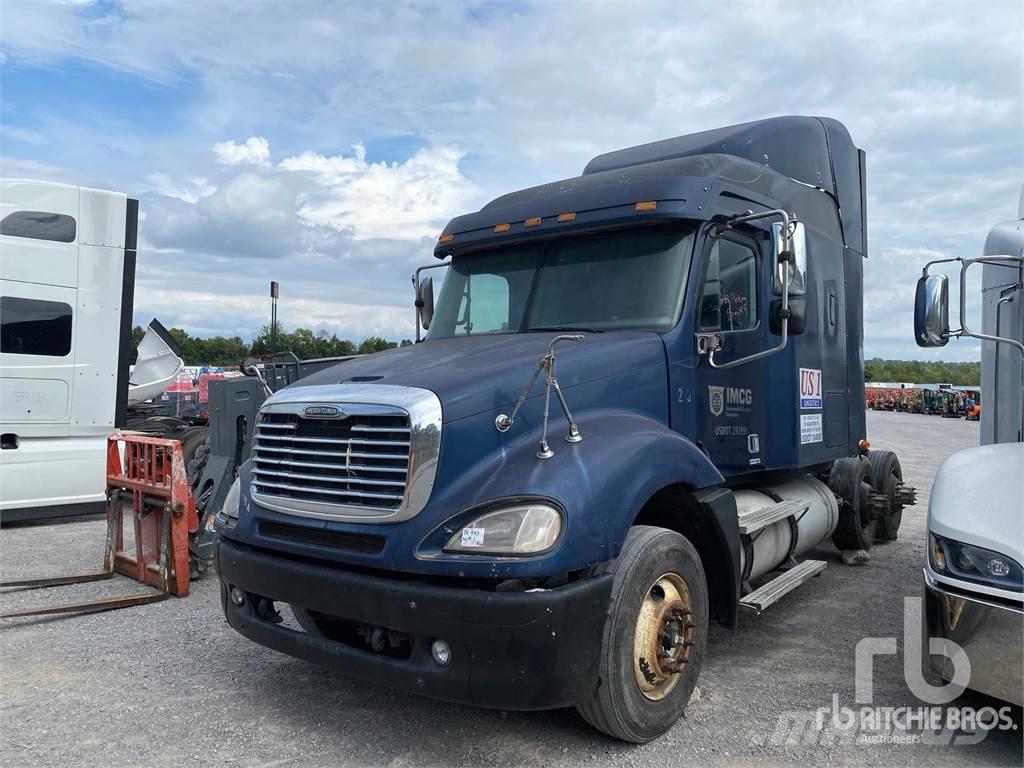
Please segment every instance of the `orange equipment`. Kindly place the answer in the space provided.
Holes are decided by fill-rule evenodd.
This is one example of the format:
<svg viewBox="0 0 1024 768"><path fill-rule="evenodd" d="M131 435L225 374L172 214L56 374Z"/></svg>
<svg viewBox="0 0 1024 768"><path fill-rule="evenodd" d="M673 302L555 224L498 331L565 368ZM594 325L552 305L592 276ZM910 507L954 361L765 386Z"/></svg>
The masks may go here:
<svg viewBox="0 0 1024 768"><path fill-rule="evenodd" d="M198 530L198 517L190 489L180 442L144 435L115 433L107 438L107 535L103 569L96 573L28 580L1 582L0 587L38 588L109 579L115 572L131 577L160 591L139 593L123 597L1 614L0 619L50 614L98 612L160 601L171 595L183 597L189 593L189 534ZM128 500L133 524L134 555L124 548L124 518Z"/></svg>

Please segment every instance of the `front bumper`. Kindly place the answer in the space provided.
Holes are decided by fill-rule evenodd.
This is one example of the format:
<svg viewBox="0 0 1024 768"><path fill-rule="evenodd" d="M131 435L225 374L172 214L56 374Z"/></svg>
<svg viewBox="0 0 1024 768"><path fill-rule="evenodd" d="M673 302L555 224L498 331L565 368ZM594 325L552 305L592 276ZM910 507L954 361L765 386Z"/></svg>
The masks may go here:
<svg viewBox="0 0 1024 768"><path fill-rule="evenodd" d="M947 587L931 578L925 569L924 582L923 640L924 666L948 681L953 673L949 658L928 653L928 638L944 638L954 641L964 649L971 664L971 673L968 685L971 689L1020 706L1024 697L1024 610L1000 603L983 595L971 596Z"/></svg>
<svg viewBox="0 0 1024 768"><path fill-rule="evenodd" d="M326 565L296 560L221 539L217 555L223 605L229 625L248 638L278 651L331 667L353 678L439 699L490 708L530 711L575 705L592 697L598 685L598 663L612 582L611 575L590 577L556 589L522 592L501 592L433 585L419 581L358 573ZM259 616L256 610L260 597L296 605L361 625L382 628L407 635L411 648L408 658L395 658L373 651L369 646L333 640L289 629ZM453 656L444 668L432 660L430 647L435 638L448 642ZM232 586L246 593L243 605L238 607L228 596Z"/></svg>

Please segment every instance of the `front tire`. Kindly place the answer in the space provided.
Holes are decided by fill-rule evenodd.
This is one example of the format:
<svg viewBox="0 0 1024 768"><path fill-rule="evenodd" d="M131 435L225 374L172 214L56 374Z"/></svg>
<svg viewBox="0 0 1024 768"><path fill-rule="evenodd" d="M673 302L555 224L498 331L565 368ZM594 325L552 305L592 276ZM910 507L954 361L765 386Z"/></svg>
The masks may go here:
<svg viewBox="0 0 1024 768"><path fill-rule="evenodd" d="M584 719L595 728L615 738L632 743L645 743L665 733L681 717L696 684L705 652L708 628L708 593L700 557L688 539L668 529L635 525L628 533L619 557L605 567L613 576L613 589L605 625L599 669L599 686L594 698L576 708Z"/></svg>
<svg viewBox="0 0 1024 768"><path fill-rule="evenodd" d="M290 607L293 615L296 621L305 632L315 637L324 637L322 632L314 619L306 608L292 604Z"/></svg>

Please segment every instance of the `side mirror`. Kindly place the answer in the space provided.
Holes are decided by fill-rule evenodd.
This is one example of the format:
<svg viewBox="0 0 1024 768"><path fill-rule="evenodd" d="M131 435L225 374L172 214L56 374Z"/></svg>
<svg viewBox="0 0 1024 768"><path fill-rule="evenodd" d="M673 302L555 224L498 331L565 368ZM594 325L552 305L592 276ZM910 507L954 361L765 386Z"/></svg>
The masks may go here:
<svg viewBox="0 0 1024 768"><path fill-rule="evenodd" d="M806 301L803 297L795 298L790 297L789 302L790 317L787 330L788 336L795 336L804 333L806 326ZM774 335L781 335L782 329L781 315L782 301L779 297L771 301L769 308L769 330Z"/></svg>
<svg viewBox="0 0 1024 768"><path fill-rule="evenodd" d="M949 322L948 277L940 274L923 276L918 280L915 293L914 326L915 342L921 347L941 347L947 344L949 336Z"/></svg>
<svg viewBox="0 0 1024 768"><path fill-rule="evenodd" d="M803 222L794 222L790 224L791 233L788 250L782 233L782 222L772 223L773 241L773 293L781 296L785 282L789 282L789 296L803 296L806 291L807 257L805 228ZM783 261L778 257L787 249L791 255L789 261Z"/></svg>
<svg viewBox="0 0 1024 768"><path fill-rule="evenodd" d="M424 330L429 330L430 325L434 311L434 296L432 278L428 276L421 279L418 286L415 304L418 310L421 325Z"/></svg>

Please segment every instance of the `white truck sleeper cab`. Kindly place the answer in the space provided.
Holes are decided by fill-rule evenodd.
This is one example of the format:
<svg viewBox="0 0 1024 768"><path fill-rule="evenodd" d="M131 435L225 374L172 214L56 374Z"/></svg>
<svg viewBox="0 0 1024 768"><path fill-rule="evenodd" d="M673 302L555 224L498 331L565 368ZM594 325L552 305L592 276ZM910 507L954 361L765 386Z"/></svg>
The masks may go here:
<svg viewBox="0 0 1024 768"><path fill-rule="evenodd" d="M123 424L127 406L138 203L123 194L49 182L0 179L0 435L0 514L4 522L32 517L102 512L104 499L105 438L115 427Z"/></svg>

